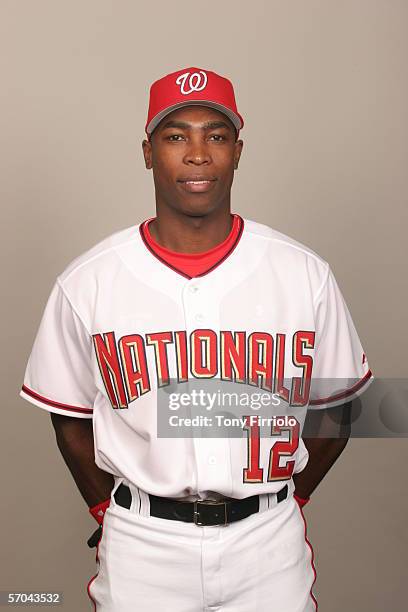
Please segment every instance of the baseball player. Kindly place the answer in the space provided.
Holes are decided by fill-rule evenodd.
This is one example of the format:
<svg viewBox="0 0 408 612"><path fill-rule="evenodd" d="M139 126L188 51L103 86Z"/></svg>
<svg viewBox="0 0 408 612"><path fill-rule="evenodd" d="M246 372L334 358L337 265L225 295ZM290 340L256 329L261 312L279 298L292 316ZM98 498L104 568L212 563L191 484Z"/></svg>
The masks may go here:
<svg viewBox="0 0 408 612"><path fill-rule="evenodd" d="M87 586L91 604L97 612L219 612L308 612L318 608L312 589L316 577L313 551L307 537L302 507L345 447L348 438L302 438L303 409L344 408L367 388L373 377L347 306L328 263L307 247L276 230L231 212L231 188L243 147L239 134L245 122L237 109L232 82L211 71L190 67L165 76L152 84L143 151L146 168L153 171L157 215L109 237L75 260L58 276L46 306L25 373L21 397L50 412L58 446L91 513L99 523L95 536L97 572ZM265 436L249 405L244 411L240 436L159 435L163 419L178 426L181 418L176 406L167 411L162 398L184 400L194 417L194 399L210 398L209 384L261 391L266 398L275 397L285 409L285 420L273 420ZM205 410L210 423L211 408L207 403ZM192 385L201 387L193 396Z"/></svg>

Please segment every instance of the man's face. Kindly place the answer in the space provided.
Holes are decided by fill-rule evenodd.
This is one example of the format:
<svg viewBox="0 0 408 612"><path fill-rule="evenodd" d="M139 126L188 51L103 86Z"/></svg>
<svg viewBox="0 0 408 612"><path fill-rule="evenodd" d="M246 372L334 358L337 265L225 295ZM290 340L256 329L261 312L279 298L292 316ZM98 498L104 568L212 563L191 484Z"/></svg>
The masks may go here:
<svg viewBox="0 0 408 612"><path fill-rule="evenodd" d="M190 216L204 216L220 208L229 206L231 188L235 169L237 168L243 144L241 140L236 140L236 132L232 123L222 112L202 106L186 106L167 115L153 131L150 141L142 141L146 167L153 170L157 202L168 206Z"/></svg>

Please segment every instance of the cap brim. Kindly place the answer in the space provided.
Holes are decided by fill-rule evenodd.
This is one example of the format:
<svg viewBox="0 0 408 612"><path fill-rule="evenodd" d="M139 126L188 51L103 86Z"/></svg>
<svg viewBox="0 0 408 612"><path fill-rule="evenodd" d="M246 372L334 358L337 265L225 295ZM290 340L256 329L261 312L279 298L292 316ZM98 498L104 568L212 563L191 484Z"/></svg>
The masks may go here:
<svg viewBox="0 0 408 612"><path fill-rule="evenodd" d="M230 119L237 131L239 131L243 126L243 122L239 116L228 108L220 104L211 101L203 100L190 100L185 102L180 102L165 109L153 117L153 118L146 127L146 133L150 135L157 126L162 120L165 117L173 111L185 106L196 105L209 107L219 111L224 114Z"/></svg>

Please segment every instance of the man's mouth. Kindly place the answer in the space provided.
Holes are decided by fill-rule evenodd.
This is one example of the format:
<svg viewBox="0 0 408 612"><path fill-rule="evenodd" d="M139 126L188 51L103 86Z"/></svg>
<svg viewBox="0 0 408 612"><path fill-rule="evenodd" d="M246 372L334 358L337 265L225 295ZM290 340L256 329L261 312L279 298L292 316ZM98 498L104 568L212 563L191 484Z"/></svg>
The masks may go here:
<svg viewBox="0 0 408 612"><path fill-rule="evenodd" d="M188 178L184 179L181 179L178 181L185 190L191 193L199 192L203 192L207 191L211 189L215 183L217 179L215 178Z"/></svg>

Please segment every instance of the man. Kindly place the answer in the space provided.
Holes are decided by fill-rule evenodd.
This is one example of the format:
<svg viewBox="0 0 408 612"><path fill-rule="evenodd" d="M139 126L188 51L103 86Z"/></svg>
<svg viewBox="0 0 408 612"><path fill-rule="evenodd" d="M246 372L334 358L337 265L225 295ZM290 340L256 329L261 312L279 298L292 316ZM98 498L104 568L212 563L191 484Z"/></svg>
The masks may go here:
<svg viewBox="0 0 408 612"><path fill-rule="evenodd" d="M325 424L325 437L302 438L302 408L335 408L343 415L353 399L363 392L373 378L348 310L328 264L307 247L274 230L231 212L231 188L244 143L238 138L243 125L230 81L210 71L191 67L166 76L152 84L143 151L146 168L153 171L157 216L107 238L67 267L54 284L27 367L22 397L50 411L58 446L90 511L99 523L97 554L98 571L87 586L89 595L97 612L151 612L156 611L307 612L318 608L312 589L315 578L314 560L301 508L346 446L347 435L334 434L333 421ZM264 435L250 407L244 408L240 437L201 435L160 435L163 422L181 422L173 405L167 413L166 398L180 398L185 388L194 414L192 398L209 396L209 383L259 391L278 400L289 421L273 421ZM204 413L210 423L211 406L206 405Z"/></svg>

